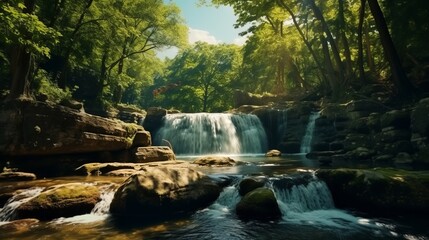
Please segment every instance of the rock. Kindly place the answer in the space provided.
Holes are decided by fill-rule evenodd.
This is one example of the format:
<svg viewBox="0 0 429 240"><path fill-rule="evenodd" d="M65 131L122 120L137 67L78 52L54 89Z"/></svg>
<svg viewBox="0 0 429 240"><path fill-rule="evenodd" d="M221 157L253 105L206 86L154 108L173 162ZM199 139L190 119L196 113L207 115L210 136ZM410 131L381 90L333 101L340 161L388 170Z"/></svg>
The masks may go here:
<svg viewBox="0 0 429 240"><path fill-rule="evenodd" d="M63 99L59 104L63 106L68 107L72 109L77 110L81 112L84 112L84 107L83 103L79 102L75 100L67 99Z"/></svg>
<svg viewBox="0 0 429 240"><path fill-rule="evenodd" d="M428 172L409 171L389 168L385 169L378 168L371 170L345 169L325 170L318 170L316 174L319 179L325 181L331 192L336 206L340 208L352 208L360 211L364 211L373 215L391 215L396 216L400 214L425 214L429 213L429 177Z"/></svg>
<svg viewBox="0 0 429 240"><path fill-rule="evenodd" d="M2 208L10 198L14 196L14 193L12 192L4 192L6 193L1 193L0 196L0 208Z"/></svg>
<svg viewBox="0 0 429 240"><path fill-rule="evenodd" d="M410 141L411 136L411 132L408 130L402 130L390 129L384 128L380 135L379 136L378 140L384 143L391 143L400 141L405 140Z"/></svg>
<svg viewBox="0 0 429 240"><path fill-rule="evenodd" d="M167 110L162 108L156 107L152 107L148 109L147 110L147 114L144 120L143 125L144 129L148 130L152 135L161 127L162 123L162 118L167 115Z"/></svg>
<svg viewBox="0 0 429 240"><path fill-rule="evenodd" d="M351 151L359 147L370 148L372 148L374 144L373 145L373 140L371 135L363 134L349 133L351 134L347 134L345 139L343 142L344 146L344 150L349 151Z"/></svg>
<svg viewBox="0 0 429 240"><path fill-rule="evenodd" d="M341 122L349 120L349 118L348 118L345 105L343 105L330 103L324 105L320 113L320 115L325 117L330 120L337 123L337 122Z"/></svg>
<svg viewBox="0 0 429 240"><path fill-rule="evenodd" d="M163 161L172 161L176 160L174 152L169 147L163 146L152 146L148 147L140 147L136 149L135 158L134 156L134 161L140 163L154 162Z"/></svg>
<svg viewBox="0 0 429 240"><path fill-rule="evenodd" d="M289 142L283 142L279 144L279 150L284 153L300 153L300 151L301 143L299 142L291 141Z"/></svg>
<svg viewBox="0 0 429 240"><path fill-rule="evenodd" d="M3 181L29 181L34 180L36 179L36 175L32 173L20 172L4 172L0 173L0 182Z"/></svg>
<svg viewBox="0 0 429 240"><path fill-rule="evenodd" d="M281 152L278 150L272 149L274 150L270 150L264 155L267 157L274 157L281 156Z"/></svg>
<svg viewBox="0 0 429 240"><path fill-rule="evenodd" d="M409 154L405 152L399 152L393 160L394 160L394 163L399 165L402 164L411 164L413 163L413 159L411 158L410 154Z"/></svg>
<svg viewBox="0 0 429 240"><path fill-rule="evenodd" d="M315 151L329 151L330 149L330 147L329 143L323 142L319 142L317 143L313 143L312 145L312 149L310 150Z"/></svg>
<svg viewBox="0 0 429 240"><path fill-rule="evenodd" d="M134 139L133 140L132 147L146 147L151 145L151 137L150 132L142 130L138 130L135 135Z"/></svg>
<svg viewBox="0 0 429 240"><path fill-rule="evenodd" d="M115 218L142 217L147 218L156 217L161 218L170 217L176 214L185 213L206 207L218 198L221 188L209 178L200 172L187 167L171 167L164 166L160 167L146 167L140 172L128 178L119 188L115 194L109 210Z"/></svg>
<svg viewBox="0 0 429 240"><path fill-rule="evenodd" d="M68 184L58 185L48 188L39 195L27 202L19 206L16 210L17 218L36 218L40 220L49 220L61 217L69 217L77 215L86 214L91 212L95 205L100 199L100 193L97 187L91 185L79 183L72 183Z"/></svg>
<svg viewBox="0 0 429 240"><path fill-rule="evenodd" d="M274 194L272 190L267 188L258 188L250 192L245 195L236 206L236 212L239 217L245 219L271 220L277 219L281 217L281 212L278 205Z"/></svg>
<svg viewBox="0 0 429 240"><path fill-rule="evenodd" d="M368 112L384 112L389 109L388 108L382 104L376 101L372 100L353 100L345 104L347 112L359 112L363 111Z"/></svg>
<svg viewBox="0 0 429 240"><path fill-rule="evenodd" d="M91 163L85 164L81 166L76 169L76 173L79 173L79 175L86 175L90 176L93 175L97 176L99 175L103 175L109 172L126 169L139 170L144 166L143 164L129 163L121 163L113 162L111 163Z"/></svg>
<svg viewBox="0 0 429 240"><path fill-rule="evenodd" d="M377 163L389 163L393 162L394 155L393 157L393 155L385 154L386 155L381 155L374 158L374 162Z"/></svg>
<svg viewBox="0 0 429 240"><path fill-rule="evenodd" d="M107 176L114 177L128 177L135 174L138 174L140 170L132 169L121 169L117 170L114 170L106 173Z"/></svg>
<svg viewBox="0 0 429 240"><path fill-rule="evenodd" d="M375 152L364 147L359 147L355 149L346 153L346 155L349 159L354 160L368 160L372 158L375 154Z"/></svg>
<svg viewBox="0 0 429 240"><path fill-rule="evenodd" d="M415 107L411 114L411 128L413 133L417 133L422 137L429 137L429 123L428 118L429 120L429 98L424 98L426 99L421 99L417 105Z"/></svg>
<svg viewBox="0 0 429 240"><path fill-rule="evenodd" d="M242 197L243 196L257 188L263 187L267 181L267 180L264 176L263 178L259 177L260 178L246 178L240 181L239 186L239 193Z"/></svg>
<svg viewBox="0 0 429 240"><path fill-rule="evenodd" d="M410 127L410 111L408 110L395 110L384 113L381 117L380 120L381 128L392 127L396 129L409 129Z"/></svg>
<svg viewBox="0 0 429 240"><path fill-rule="evenodd" d="M329 145L330 152L331 151L336 151L344 149L344 146L342 142L336 141L335 142L331 142Z"/></svg>
<svg viewBox="0 0 429 240"><path fill-rule="evenodd" d="M133 142L133 138L138 130L144 131L142 127L134 124L127 124L118 120L113 120L91 115L68 108L63 106L28 100L20 99L1 103L0 110L0 147L0 152L6 155L19 156L43 156L48 155L86 153L93 152L122 150L130 148Z"/></svg>
<svg viewBox="0 0 429 240"><path fill-rule="evenodd" d="M202 166L234 166L238 164L239 164L239 162L229 157L223 156L205 156L196 159L191 163L196 164Z"/></svg>

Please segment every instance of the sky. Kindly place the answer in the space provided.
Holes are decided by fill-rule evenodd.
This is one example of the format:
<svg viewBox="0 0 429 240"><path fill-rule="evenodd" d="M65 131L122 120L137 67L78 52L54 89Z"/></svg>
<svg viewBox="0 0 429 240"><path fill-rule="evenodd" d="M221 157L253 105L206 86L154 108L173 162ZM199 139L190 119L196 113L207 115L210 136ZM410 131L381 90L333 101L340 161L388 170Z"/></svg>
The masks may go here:
<svg viewBox="0 0 429 240"><path fill-rule="evenodd" d="M185 22L188 27L189 40L190 44L200 41L206 42L211 44L224 43L228 43L240 45L244 44L246 38L239 36L239 33L246 29L235 29L234 26L236 19L232 8L223 6L219 7L209 6L198 6L198 0L165 0L166 4L171 2L177 5L182 10L182 16L185 20ZM178 50L173 48L162 52L158 55L162 58L165 57L174 57Z"/></svg>

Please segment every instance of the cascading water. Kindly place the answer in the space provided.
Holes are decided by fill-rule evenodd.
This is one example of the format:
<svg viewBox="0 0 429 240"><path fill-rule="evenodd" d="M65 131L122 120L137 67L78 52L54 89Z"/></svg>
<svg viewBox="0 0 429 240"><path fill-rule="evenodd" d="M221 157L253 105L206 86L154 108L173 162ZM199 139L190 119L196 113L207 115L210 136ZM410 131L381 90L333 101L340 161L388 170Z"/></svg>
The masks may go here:
<svg viewBox="0 0 429 240"><path fill-rule="evenodd" d="M12 219L15 213L15 210L21 205L29 201L40 194L43 190L45 188L41 187L34 187L36 188L32 188L24 190L23 190L16 194L7 201L4 206L0 211L0 222L4 222L8 221Z"/></svg>
<svg viewBox="0 0 429 240"><path fill-rule="evenodd" d="M301 143L300 152L303 153L309 153L311 150L311 145L314 132L315 124L316 119L320 117L320 113L318 112L314 112L310 114L309 120L307 126L306 131Z"/></svg>
<svg viewBox="0 0 429 240"><path fill-rule="evenodd" d="M211 113L197 113L195 114L173 114L165 116L163 125L157 133L154 139L155 144L159 145L164 144L163 140L170 142L176 154L185 154L190 155L223 153L230 154L257 153L264 153L267 148L267 141L265 131L260 121L255 115L237 114Z"/></svg>

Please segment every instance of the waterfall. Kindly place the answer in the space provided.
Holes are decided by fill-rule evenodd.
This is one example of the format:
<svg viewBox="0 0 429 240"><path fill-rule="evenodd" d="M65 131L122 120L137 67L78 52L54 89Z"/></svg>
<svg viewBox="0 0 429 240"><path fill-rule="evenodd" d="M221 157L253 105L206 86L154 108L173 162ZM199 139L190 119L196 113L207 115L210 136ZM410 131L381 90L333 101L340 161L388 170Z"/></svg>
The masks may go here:
<svg viewBox="0 0 429 240"><path fill-rule="evenodd" d="M320 113L318 112L314 112L309 116L309 120L307 126L306 131L301 143L300 152L303 153L309 153L311 150L311 145L314 132L315 125L315 121L318 117L319 119Z"/></svg>
<svg viewBox="0 0 429 240"><path fill-rule="evenodd" d="M23 190L13 196L6 202L4 206L0 211L0 222L4 222L8 221L12 219L15 213L15 210L21 205L29 201L40 194L43 190L45 188L39 187L34 187L36 188L32 188L24 190Z"/></svg>
<svg viewBox="0 0 429 240"><path fill-rule="evenodd" d="M330 209L334 208L334 205L331 194L325 183L321 181L312 181L306 184L295 185L289 189L276 189L276 198L283 204L280 204L282 212L286 214L289 212L299 212L299 213L323 209Z"/></svg>
<svg viewBox="0 0 429 240"><path fill-rule="evenodd" d="M192 154L190 155L224 153L231 154L254 153L262 153L266 151L267 147L267 141L265 131L260 121L255 115L237 114L211 113L198 113L194 114L171 114L164 117L163 121L163 125L156 134L154 138L154 144L163 145L163 140L167 140L172 144L174 151L178 154Z"/></svg>

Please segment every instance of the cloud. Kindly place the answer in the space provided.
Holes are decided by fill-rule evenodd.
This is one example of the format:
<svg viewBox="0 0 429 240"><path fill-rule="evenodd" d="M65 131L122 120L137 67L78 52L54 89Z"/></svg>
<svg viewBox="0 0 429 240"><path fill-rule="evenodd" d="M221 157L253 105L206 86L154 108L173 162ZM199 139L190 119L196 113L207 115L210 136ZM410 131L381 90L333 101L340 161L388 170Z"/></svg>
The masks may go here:
<svg viewBox="0 0 429 240"><path fill-rule="evenodd" d="M195 29L189 27L189 32L188 30L189 36L188 34L189 43L192 44L199 41L204 42L211 44L217 44L221 42L216 39L216 38L207 31L203 30Z"/></svg>
<svg viewBox="0 0 429 240"><path fill-rule="evenodd" d="M233 40L233 44L240 46L243 46L247 40L248 39L248 35L244 35L246 36L240 36L236 38Z"/></svg>

